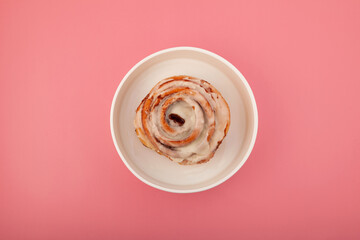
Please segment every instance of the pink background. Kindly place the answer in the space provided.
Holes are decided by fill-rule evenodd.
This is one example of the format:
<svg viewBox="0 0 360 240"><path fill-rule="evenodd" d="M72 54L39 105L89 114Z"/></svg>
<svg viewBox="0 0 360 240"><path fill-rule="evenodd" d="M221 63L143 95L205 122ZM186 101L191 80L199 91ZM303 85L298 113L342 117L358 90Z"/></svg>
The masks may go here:
<svg viewBox="0 0 360 240"><path fill-rule="evenodd" d="M0 1L0 239L151 239L253 239L360 239L360 93L360 1L215 1L98 1ZM245 76L253 89L259 110L259 133L253 152L245 165L230 180L215 188L201 193L181 195L164 192L149 187L133 176L120 159L113 145L110 133L109 120L111 100L121 79L135 63L151 53L165 48L184 45L204 48L219 54L234 64Z"/></svg>

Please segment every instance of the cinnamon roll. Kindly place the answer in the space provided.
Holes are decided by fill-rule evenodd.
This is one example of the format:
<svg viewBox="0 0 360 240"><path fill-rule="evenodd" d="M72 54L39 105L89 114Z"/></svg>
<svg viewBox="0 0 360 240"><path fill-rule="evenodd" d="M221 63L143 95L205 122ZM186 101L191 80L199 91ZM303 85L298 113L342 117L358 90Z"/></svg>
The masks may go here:
<svg viewBox="0 0 360 240"><path fill-rule="evenodd" d="M210 160L213 156L226 135L228 131L230 123L230 111L227 103L220 93L209 83L204 80L183 75L166 78L162 80L153 87L150 92L142 101L136 110L136 116L134 122L136 134L141 142L147 147L154 150L158 153L165 156L174 161L184 165L188 165L204 163Z"/></svg>

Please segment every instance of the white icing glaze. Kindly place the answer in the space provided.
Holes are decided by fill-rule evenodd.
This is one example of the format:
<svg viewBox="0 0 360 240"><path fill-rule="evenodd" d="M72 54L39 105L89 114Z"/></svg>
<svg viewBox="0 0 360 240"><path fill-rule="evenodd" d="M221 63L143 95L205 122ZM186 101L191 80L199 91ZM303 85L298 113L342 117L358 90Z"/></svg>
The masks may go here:
<svg viewBox="0 0 360 240"><path fill-rule="evenodd" d="M156 84L149 94L138 107L134 123L138 137L146 146L168 157L172 160L184 164L195 164L199 162L206 162L211 158L221 142L226 135L230 122L230 112L226 102L218 91L208 83L202 80L186 76L176 76L171 78L165 79ZM186 121L182 124L169 118L170 114L175 114Z"/></svg>

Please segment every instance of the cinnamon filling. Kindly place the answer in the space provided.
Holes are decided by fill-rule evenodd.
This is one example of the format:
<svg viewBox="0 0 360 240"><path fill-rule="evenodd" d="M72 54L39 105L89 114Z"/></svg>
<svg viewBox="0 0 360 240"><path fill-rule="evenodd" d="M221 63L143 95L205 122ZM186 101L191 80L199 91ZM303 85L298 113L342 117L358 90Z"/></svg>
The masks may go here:
<svg viewBox="0 0 360 240"><path fill-rule="evenodd" d="M170 120L174 121L176 123L180 126L182 126L185 122L185 120L183 118L176 114L172 113L170 114L169 115Z"/></svg>

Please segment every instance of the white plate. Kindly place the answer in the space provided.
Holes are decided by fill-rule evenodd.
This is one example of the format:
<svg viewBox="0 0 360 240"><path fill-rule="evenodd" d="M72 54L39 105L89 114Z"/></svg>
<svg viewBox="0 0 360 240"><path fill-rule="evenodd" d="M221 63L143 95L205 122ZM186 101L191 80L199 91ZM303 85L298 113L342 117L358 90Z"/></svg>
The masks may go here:
<svg viewBox="0 0 360 240"><path fill-rule="evenodd" d="M198 192L209 189L225 181L241 168L248 157L255 143L258 125L258 118L256 104L253 94L247 82L241 73L231 64L223 58L211 52L202 49L190 47L176 47L157 52L145 58L135 65L126 75L121 82L116 92L112 103L110 121L112 137L116 148L121 158L130 171L143 182L153 187L166 191L180 193ZM141 101L156 83L162 79L176 75L189 75L206 80L219 90L229 105L231 114L231 122L228 134L211 160L207 163L197 165L185 166L173 162L142 145L135 133L133 122L135 115L135 111Z"/></svg>

